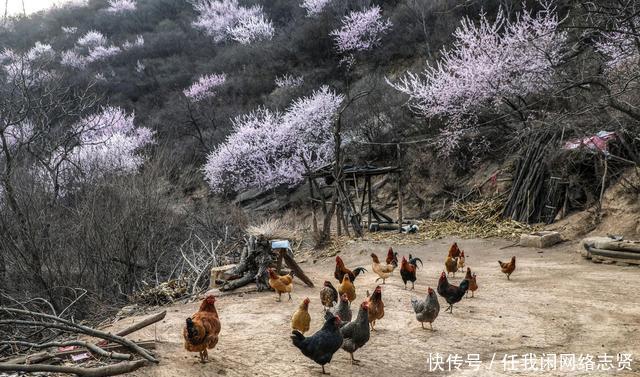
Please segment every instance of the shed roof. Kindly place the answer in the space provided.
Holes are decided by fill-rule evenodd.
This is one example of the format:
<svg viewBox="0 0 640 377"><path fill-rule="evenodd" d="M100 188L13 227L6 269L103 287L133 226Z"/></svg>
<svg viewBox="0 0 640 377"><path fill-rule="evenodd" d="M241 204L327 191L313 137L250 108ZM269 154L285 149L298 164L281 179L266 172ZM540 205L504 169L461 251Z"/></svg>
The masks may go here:
<svg viewBox="0 0 640 377"><path fill-rule="evenodd" d="M379 167L372 165L343 165L343 174L347 176L354 176L361 177L382 175L390 173L401 172L401 168L397 166L389 166ZM329 177L333 175L333 164L328 164L308 175L314 178L321 177Z"/></svg>

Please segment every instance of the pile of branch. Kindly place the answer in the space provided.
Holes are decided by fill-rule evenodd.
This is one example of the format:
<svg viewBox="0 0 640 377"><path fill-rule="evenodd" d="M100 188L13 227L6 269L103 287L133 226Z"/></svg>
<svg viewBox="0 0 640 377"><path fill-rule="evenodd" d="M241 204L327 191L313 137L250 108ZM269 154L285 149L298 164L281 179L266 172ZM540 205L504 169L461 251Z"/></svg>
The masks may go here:
<svg viewBox="0 0 640 377"><path fill-rule="evenodd" d="M162 283L156 286L150 286L136 292L131 299L134 303L146 306L159 306L173 303L174 301L187 295L189 284L185 279L174 279Z"/></svg>
<svg viewBox="0 0 640 377"><path fill-rule="evenodd" d="M299 231L288 226L280 219L270 219L258 225L249 226L246 231L247 236L262 237L266 239L285 239L293 242L301 239L302 237Z"/></svg>
<svg viewBox="0 0 640 377"><path fill-rule="evenodd" d="M63 373L74 374L80 376L109 376L133 372L148 363L158 363L157 359L147 348L154 347L127 339L123 336L162 320L167 312L157 314L114 334L95 329L58 316L21 309L6 307L0 307L0 313L5 314L0 321L0 326L8 326L29 329L32 333L47 330L54 330L54 339L50 338L41 342L29 341L22 339L0 340L0 346L10 347L16 354L25 350L45 350L56 348L54 352L45 351L34 354L16 356L0 361L0 372L24 372L29 373L40 372ZM73 365L53 365L62 363L62 357L71 356L79 354L89 354L102 362L100 366L92 367ZM82 339L89 337L102 339L97 343ZM111 361L117 361L114 365Z"/></svg>

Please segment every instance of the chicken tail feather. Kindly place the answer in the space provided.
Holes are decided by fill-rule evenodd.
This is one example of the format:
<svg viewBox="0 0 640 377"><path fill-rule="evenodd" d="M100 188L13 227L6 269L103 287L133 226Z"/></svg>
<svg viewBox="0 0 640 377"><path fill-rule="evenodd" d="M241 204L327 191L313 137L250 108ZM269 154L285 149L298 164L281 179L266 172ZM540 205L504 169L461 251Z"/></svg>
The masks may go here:
<svg viewBox="0 0 640 377"><path fill-rule="evenodd" d="M192 318L190 318L190 317L186 319L186 327L189 340L190 339L194 339L198 334L198 332L194 325Z"/></svg>
<svg viewBox="0 0 640 377"><path fill-rule="evenodd" d="M351 272L353 272L355 276L359 276L360 272L361 273L365 274L364 273L368 271L365 268L361 267L357 267Z"/></svg>
<svg viewBox="0 0 640 377"><path fill-rule="evenodd" d="M418 257L414 258L411 258L409 262L411 264L417 267L417 262L420 262L421 266L422 267L423 267L423 263L420 258L416 258Z"/></svg>
<svg viewBox="0 0 640 377"><path fill-rule="evenodd" d="M292 335L290 336L295 347L299 348L302 346L302 342L303 342L305 338L304 335L297 330L293 330L292 333Z"/></svg>

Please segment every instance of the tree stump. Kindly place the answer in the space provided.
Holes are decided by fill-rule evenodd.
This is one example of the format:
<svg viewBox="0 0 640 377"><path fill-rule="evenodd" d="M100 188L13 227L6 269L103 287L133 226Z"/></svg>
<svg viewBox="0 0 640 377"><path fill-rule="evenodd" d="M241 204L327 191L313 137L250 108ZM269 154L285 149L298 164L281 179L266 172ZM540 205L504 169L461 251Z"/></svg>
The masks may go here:
<svg viewBox="0 0 640 377"><path fill-rule="evenodd" d="M216 283L224 279L227 273L237 266L235 264L227 265L216 267L211 268L210 287L209 289L217 288L220 286Z"/></svg>
<svg viewBox="0 0 640 377"><path fill-rule="evenodd" d="M268 281L268 268L275 267L278 273L282 274L282 261L294 272L294 275L309 286L313 288L313 284L303 271L295 261L293 254L290 249L272 249L270 241L262 236L250 236L244 249L241 255L240 261L232 268L227 270L224 274L225 279L212 279L212 283L221 291L228 291L236 289L246 285L252 282L256 284L258 291L271 290Z"/></svg>

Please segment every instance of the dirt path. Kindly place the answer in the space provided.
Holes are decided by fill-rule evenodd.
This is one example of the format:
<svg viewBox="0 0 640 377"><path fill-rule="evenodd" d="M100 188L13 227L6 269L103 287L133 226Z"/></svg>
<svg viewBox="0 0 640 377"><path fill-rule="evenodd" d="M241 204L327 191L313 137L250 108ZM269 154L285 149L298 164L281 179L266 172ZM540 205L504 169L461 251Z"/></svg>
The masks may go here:
<svg viewBox="0 0 640 377"><path fill-rule="evenodd" d="M475 298L465 299L454 307L454 314L444 313L445 301L440 297L441 314L434 324L436 331L422 330L411 309L410 298L416 295L423 297L428 286L435 287L450 240L434 240L418 246L393 246L401 255L411 253L422 258L425 264L419 272L415 292L405 291L397 271L382 288L385 313L369 343L355 355L362 360L361 366L350 366L348 353L339 350L326 370L336 376L357 375L386 376L451 375L456 376L543 375L539 372L525 371L522 354L533 353L539 358L546 353L557 353L556 370L548 370L544 375L579 375L586 373L564 368L560 370L559 354L592 354L598 367L596 355L610 354L617 369L617 353L631 353L634 359L640 358L640 268L592 264L575 253L576 245L564 245L540 252L536 249L514 247L502 250L510 242L499 240L465 240L459 243L467 256L467 263L478 275L479 290ZM142 339L156 338L161 342L158 349L161 361L160 365L144 368L136 376L264 376L268 375L299 376L319 375L320 368L301 354L290 342L289 317L305 297L311 297L312 333L320 327L322 316L317 290L296 284L291 302L276 303L271 292L226 296L218 299L217 304L223 327L217 348L210 353L210 362L204 365L197 362L196 355L188 353L182 347L181 331L185 318L197 309L198 303L168 307L167 318L155 328L150 328L136 335ZM385 255L387 245L362 242L349 245L341 254L348 267L364 266L370 271L356 280L358 303L365 297L365 291L374 289L376 276L370 269L370 251ZM465 363L460 370L450 371L446 362L442 371L429 371L429 353L440 353L445 359L451 354L459 354L464 361L471 354L479 354L483 364L477 372ZM308 262L302 265L319 287L324 280L333 280L334 259L330 258L314 263ZM496 259L507 259L512 255L518 256L518 267L510 282L499 270ZM635 372L594 371L591 375L631 376L640 374L640 363L634 360L631 366ZM516 371L504 371L502 359L506 355L517 354ZM128 319L116 324L117 329L130 324L135 319ZM454 284L462 280L463 274L456 274ZM493 367L487 370L495 352Z"/></svg>

